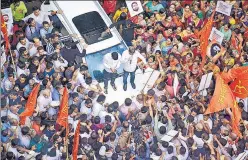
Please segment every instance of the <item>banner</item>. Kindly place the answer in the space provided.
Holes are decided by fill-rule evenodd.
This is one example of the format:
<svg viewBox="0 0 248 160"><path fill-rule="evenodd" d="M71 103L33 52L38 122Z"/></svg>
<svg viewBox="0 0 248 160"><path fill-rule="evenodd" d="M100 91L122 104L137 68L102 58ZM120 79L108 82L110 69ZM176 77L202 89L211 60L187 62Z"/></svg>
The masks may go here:
<svg viewBox="0 0 248 160"><path fill-rule="evenodd" d="M229 16L230 16L232 8L232 5L222 1L217 1L216 11L226 15Z"/></svg>
<svg viewBox="0 0 248 160"><path fill-rule="evenodd" d="M135 16L143 12L143 8L141 2L139 1L126 1L126 4L127 6L131 17Z"/></svg>
<svg viewBox="0 0 248 160"><path fill-rule="evenodd" d="M178 133L179 132L175 130L171 130L167 133L165 133L167 134L163 136L161 140L166 142L170 142Z"/></svg>
<svg viewBox="0 0 248 160"><path fill-rule="evenodd" d="M218 30L214 27L213 27L210 34L209 39L210 41L215 40L220 44L222 44L222 42L224 38L224 34Z"/></svg>
<svg viewBox="0 0 248 160"><path fill-rule="evenodd" d="M201 91L205 89L209 88L212 78L213 74L213 72L203 75L199 86L198 91Z"/></svg>

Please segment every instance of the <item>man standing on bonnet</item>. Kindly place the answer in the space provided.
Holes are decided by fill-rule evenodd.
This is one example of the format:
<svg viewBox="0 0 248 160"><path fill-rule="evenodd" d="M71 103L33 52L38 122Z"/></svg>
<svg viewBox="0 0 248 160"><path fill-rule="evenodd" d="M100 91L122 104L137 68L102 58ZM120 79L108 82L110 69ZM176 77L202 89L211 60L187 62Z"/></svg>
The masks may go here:
<svg viewBox="0 0 248 160"><path fill-rule="evenodd" d="M118 75L117 74L117 70L120 66L121 62L121 55L116 52L112 52L105 55L103 60L104 68L103 72L104 80L104 93L107 94L108 94L108 83L109 79L111 81L110 83L114 90L116 91L117 89L115 83L115 79L116 79Z"/></svg>
<svg viewBox="0 0 248 160"><path fill-rule="evenodd" d="M122 55L122 63L124 63L124 67L123 84L123 88L125 92L127 89L127 80L129 73L130 75L130 82L133 89L137 88L134 82L135 78L135 73L137 66L138 59L141 59L145 65L146 63L146 61L144 57L137 51L135 49L132 45L131 47L130 45L129 50L124 51Z"/></svg>

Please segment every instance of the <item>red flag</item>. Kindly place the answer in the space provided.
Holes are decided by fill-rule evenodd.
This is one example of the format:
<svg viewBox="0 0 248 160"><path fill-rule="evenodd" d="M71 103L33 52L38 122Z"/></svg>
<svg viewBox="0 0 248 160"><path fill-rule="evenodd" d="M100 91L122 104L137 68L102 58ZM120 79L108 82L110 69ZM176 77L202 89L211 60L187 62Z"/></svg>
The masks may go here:
<svg viewBox="0 0 248 160"><path fill-rule="evenodd" d="M247 69L245 70L244 70L240 73L238 75L236 79L231 83L230 87L232 91L234 96L241 98L245 98L248 97L248 69ZM242 68L246 68L244 67L239 67Z"/></svg>
<svg viewBox="0 0 248 160"><path fill-rule="evenodd" d="M40 87L40 84L39 84L35 86L31 92L28 98L25 110L23 110L25 111L21 113L19 117L20 117L20 124L23 125L25 124L26 117L28 116L32 116L33 112L34 112L37 101L37 98Z"/></svg>
<svg viewBox="0 0 248 160"><path fill-rule="evenodd" d="M242 66L244 67L239 67L230 69L228 72L222 72L221 75L225 82L227 83L236 79L237 78L247 79L248 75L248 66Z"/></svg>
<svg viewBox="0 0 248 160"><path fill-rule="evenodd" d="M68 126L68 102L69 96L68 91L66 87L64 87L63 95L62 100L61 102L59 111L57 119L57 123L61 126L65 127L66 129Z"/></svg>
<svg viewBox="0 0 248 160"><path fill-rule="evenodd" d="M8 37L8 33L7 26L5 22L2 13L1 16L1 30L3 34L4 37L3 37L6 43L6 49L5 47L6 50L6 54L7 52L10 47L10 45Z"/></svg>
<svg viewBox="0 0 248 160"><path fill-rule="evenodd" d="M205 113L206 114L208 114L221 111L222 110L228 108L232 108L234 104L235 100L231 90L230 88L224 81L219 74L216 74L216 84L214 93L209 105Z"/></svg>
<svg viewBox="0 0 248 160"><path fill-rule="evenodd" d="M103 4L103 8L107 14L114 13L115 11L117 1L115 0L104 0Z"/></svg>
<svg viewBox="0 0 248 160"><path fill-rule="evenodd" d="M76 130L74 135L73 150L72 157L73 155L73 160L77 160L77 156L79 145L79 141L80 135L79 137L80 132L79 134L80 128L80 120L77 125Z"/></svg>
<svg viewBox="0 0 248 160"><path fill-rule="evenodd" d="M212 29L214 17L215 11L212 14L212 15L205 25L204 26L197 34L198 39L200 39L200 43L201 53L202 61L201 68L202 68L206 61L206 55L208 43L208 40Z"/></svg>

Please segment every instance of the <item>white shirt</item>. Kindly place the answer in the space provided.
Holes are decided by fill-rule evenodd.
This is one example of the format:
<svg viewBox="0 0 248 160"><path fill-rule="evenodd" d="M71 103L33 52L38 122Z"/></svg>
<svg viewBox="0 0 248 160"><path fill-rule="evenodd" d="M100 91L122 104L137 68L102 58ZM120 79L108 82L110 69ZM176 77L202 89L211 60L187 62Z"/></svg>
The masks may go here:
<svg viewBox="0 0 248 160"><path fill-rule="evenodd" d="M136 52L132 55L129 54L129 50L125 50L122 55L122 63L124 63L124 70L128 72L134 72L137 66L138 58L142 60L144 64L145 63L146 65L146 61L144 57L137 51L134 51Z"/></svg>
<svg viewBox="0 0 248 160"><path fill-rule="evenodd" d="M93 112L92 113L94 117L99 115L100 112L105 110L104 106L98 103L95 103L92 108Z"/></svg>
<svg viewBox="0 0 248 160"><path fill-rule="evenodd" d="M48 109L45 108L52 102L52 99L51 94L49 98L46 98L42 95L40 95L37 100L37 105L39 108L39 112L44 112Z"/></svg>
<svg viewBox="0 0 248 160"><path fill-rule="evenodd" d="M85 82L84 75L79 72L77 76L77 81L76 85L80 85L84 87L85 88L89 87L88 86Z"/></svg>
<svg viewBox="0 0 248 160"><path fill-rule="evenodd" d="M113 114L111 114L105 111L100 111L99 114L99 116L101 120L101 124L105 123L105 116L109 115L111 118L111 123L114 123L115 121L115 116L114 118Z"/></svg>
<svg viewBox="0 0 248 160"><path fill-rule="evenodd" d="M202 148L204 144L204 140L203 142L202 138L200 138L195 135L193 135L193 138L196 143L197 147L198 147Z"/></svg>
<svg viewBox="0 0 248 160"><path fill-rule="evenodd" d="M155 54L157 50L161 51L161 49L159 45L158 45L154 48L153 53L154 54Z"/></svg>
<svg viewBox="0 0 248 160"><path fill-rule="evenodd" d="M10 82L8 78L6 78L3 83L4 87L5 90L9 91L10 90L14 87L12 83L13 82Z"/></svg>
<svg viewBox="0 0 248 160"><path fill-rule="evenodd" d="M9 118L16 119L19 123L19 116L18 115L13 113L9 110L8 113L8 117L11 117Z"/></svg>
<svg viewBox="0 0 248 160"><path fill-rule="evenodd" d="M7 57L5 53L6 52L2 52L1 57L1 65L0 63L2 69L4 63L8 60L6 59ZM5 50L4 47L0 48L4 51Z"/></svg>
<svg viewBox="0 0 248 160"><path fill-rule="evenodd" d="M18 136L18 137L20 140L21 145L24 146L28 148L29 147L31 138L28 136L24 136L20 133Z"/></svg>
<svg viewBox="0 0 248 160"><path fill-rule="evenodd" d="M20 51L18 50L22 47L24 47L28 50L30 45L34 44L32 43L26 38L26 44L24 45L22 45L19 41L16 47L17 50Z"/></svg>
<svg viewBox="0 0 248 160"><path fill-rule="evenodd" d="M163 95L165 95L165 89L161 91L156 88L158 87L153 88L153 90L154 90L157 97L159 97Z"/></svg>
<svg viewBox="0 0 248 160"><path fill-rule="evenodd" d="M29 75L29 70L27 69L24 70L20 68L17 66L17 77L18 77L22 74Z"/></svg>
<svg viewBox="0 0 248 160"><path fill-rule="evenodd" d="M63 59L64 62L62 64L62 62L58 60L54 61L54 68L55 70L59 70L61 66L62 67L65 67L63 68L67 67L68 63L64 58L60 57L62 59Z"/></svg>
<svg viewBox="0 0 248 160"><path fill-rule="evenodd" d="M8 152L13 152L13 153L15 156L16 158L18 156L18 152L17 149L12 147L13 146L8 146L7 148Z"/></svg>
<svg viewBox="0 0 248 160"><path fill-rule="evenodd" d="M33 45L31 49L29 51L30 56L32 57L36 55L37 53L37 48L39 48ZM42 43L40 41L40 46L42 46Z"/></svg>
<svg viewBox="0 0 248 160"><path fill-rule="evenodd" d="M112 55L112 53L107 53L104 57L103 61L104 67L104 69L108 72L112 73L113 72L109 69L113 68L111 69L116 69L116 70L120 67L121 61L121 56L122 55L118 54L118 58L117 60L113 60Z"/></svg>
<svg viewBox="0 0 248 160"><path fill-rule="evenodd" d="M30 18L33 18L37 23L42 24L44 20L45 22L46 20L49 24L50 23L50 19L49 19L48 15L50 15L50 13L45 13L47 12L40 11L40 14L37 16L33 15L35 14L33 13L23 19L25 21L26 21Z"/></svg>
<svg viewBox="0 0 248 160"><path fill-rule="evenodd" d="M80 109L80 113L84 113L88 115L89 117L92 112L92 108L88 108L86 107L84 102L82 102L81 105Z"/></svg>
<svg viewBox="0 0 248 160"><path fill-rule="evenodd" d="M132 101L136 106L138 109L139 110L143 107L143 103L138 102L136 99L136 97L132 99Z"/></svg>

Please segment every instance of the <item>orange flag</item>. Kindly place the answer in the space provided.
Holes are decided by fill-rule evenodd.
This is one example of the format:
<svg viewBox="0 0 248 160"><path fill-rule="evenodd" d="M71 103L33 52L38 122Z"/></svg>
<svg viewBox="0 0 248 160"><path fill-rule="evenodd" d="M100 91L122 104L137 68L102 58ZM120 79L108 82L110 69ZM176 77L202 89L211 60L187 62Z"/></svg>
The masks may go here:
<svg viewBox="0 0 248 160"><path fill-rule="evenodd" d="M63 95L62 100L61 102L59 111L57 121L56 121L59 125L64 127L67 128L68 126L68 102L69 96L68 91L66 87L64 87Z"/></svg>
<svg viewBox="0 0 248 160"><path fill-rule="evenodd" d="M26 108L25 108L24 112L21 113L19 117L20 117L20 124L23 125L25 124L26 118L28 116L32 116L33 112L34 112L37 101L37 98L40 87L40 84L39 84L35 86L31 92L29 96L26 104Z"/></svg>
<svg viewBox="0 0 248 160"><path fill-rule="evenodd" d="M248 75L248 66L243 66L245 67L239 67L230 69L228 72L222 72L221 75L225 82L227 83L236 79L237 78L247 79Z"/></svg>
<svg viewBox="0 0 248 160"><path fill-rule="evenodd" d="M200 39L200 46L201 52L202 62L201 66L202 68L206 61L206 55L208 44L208 40L212 29L214 17L215 11L212 14L212 15L205 25L204 26L197 34L198 39Z"/></svg>
<svg viewBox="0 0 248 160"><path fill-rule="evenodd" d="M3 37L6 43L6 49L5 47L6 50L6 54L7 52L10 47L10 45L8 37L8 33L7 26L4 20L2 13L1 14L1 30L3 34L4 37Z"/></svg>
<svg viewBox="0 0 248 160"><path fill-rule="evenodd" d="M241 98L245 98L248 97L248 71L248 67L239 67L238 71L239 70L243 68L247 68L247 69L243 69L243 71L239 73L234 73L234 77L236 74L236 79L231 83L230 87L232 91L234 96ZM235 72L237 72L236 69Z"/></svg>
<svg viewBox="0 0 248 160"><path fill-rule="evenodd" d="M232 109L232 115L233 113L232 120L232 128L233 132L239 136L240 138L242 135L240 132L239 128L240 120L242 119L241 117L241 113L240 109L239 109L236 101L235 100L234 105Z"/></svg>
<svg viewBox="0 0 248 160"><path fill-rule="evenodd" d="M216 84L214 93L209 105L208 106L207 110L206 110L205 114L208 114L221 111L222 110L228 108L232 108L234 104L235 100L231 90L230 88L224 81L219 74L216 74Z"/></svg>
<svg viewBox="0 0 248 160"><path fill-rule="evenodd" d="M79 134L80 128L80 120L77 125L76 130L74 135L73 150L72 157L73 155L73 160L77 160L77 156L79 145L79 141L80 135L79 137L80 132Z"/></svg>

